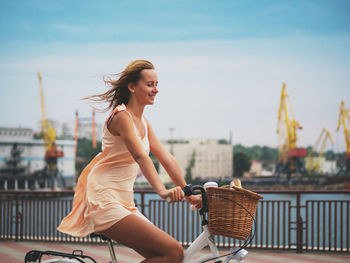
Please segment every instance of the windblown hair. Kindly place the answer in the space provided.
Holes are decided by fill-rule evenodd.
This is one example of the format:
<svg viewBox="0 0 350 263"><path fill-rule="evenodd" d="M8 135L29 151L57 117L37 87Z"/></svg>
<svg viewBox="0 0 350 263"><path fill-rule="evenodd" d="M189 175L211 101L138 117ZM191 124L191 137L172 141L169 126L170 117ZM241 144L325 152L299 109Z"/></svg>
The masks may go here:
<svg viewBox="0 0 350 263"><path fill-rule="evenodd" d="M84 99L89 99L96 102L105 102L109 103L108 107L102 111L107 111L111 109L115 109L119 105L128 103L130 96L130 92L128 88L128 84L132 83L136 85L141 78L141 71L145 69L155 69L152 63L146 60L136 60L129 63L125 69L120 73L114 75L120 78L114 80L108 76L104 76L104 81L109 90L102 94L94 95L83 98Z"/></svg>

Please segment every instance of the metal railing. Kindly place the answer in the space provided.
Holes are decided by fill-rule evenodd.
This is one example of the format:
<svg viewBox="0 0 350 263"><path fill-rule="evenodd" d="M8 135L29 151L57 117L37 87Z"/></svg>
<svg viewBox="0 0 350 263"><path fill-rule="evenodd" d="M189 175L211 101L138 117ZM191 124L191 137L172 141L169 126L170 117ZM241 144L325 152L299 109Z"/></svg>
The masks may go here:
<svg viewBox="0 0 350 263"><path fill-rule="evenodd" d="M293 250L300 253L304 250L321 251L335 251L350 252L350 190L342 191L259 191L265 198L258 206L253 227L254 237L248 247ZM63 218L72 210L73 191L0 191L0 240L30 240L76 242L100 242L89 237L83 238L77 238L61 233L55 229ZM192 211L186 202L171 204L159 199L153 191L140 190L135 192L135 202L142 213L146 215L154 224L168 233L180 242L183 246L187 246L201 233L200 219L197 211ZM229 247L244 244L241 240L220 236L215 236L218 247ZM316 195L321 197L332 195L334 200L321 200L322 198L315 200L308 200L308 195ZM339 200L338 194L345 200ZM277 195L280 200L276 200Z"/></svg>

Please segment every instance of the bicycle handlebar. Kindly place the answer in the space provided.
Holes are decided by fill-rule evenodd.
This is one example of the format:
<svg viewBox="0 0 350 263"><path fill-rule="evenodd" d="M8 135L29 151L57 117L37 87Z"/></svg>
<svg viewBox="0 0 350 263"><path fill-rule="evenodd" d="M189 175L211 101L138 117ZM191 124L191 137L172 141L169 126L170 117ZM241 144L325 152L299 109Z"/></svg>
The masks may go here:
<svg viewBox="0 0 350 263"><path fill-rule="evenodd" d="M183 188L182 190L184 194L184 196L188 196L202 194L202 195L205 194L205 190L202 186L198 185L193 186L190 184L189 184L184 187ZM166 198L167 202L171 202L172 201L171 197L168 197ZM199 190L200 192L197 191Z"/></svg>

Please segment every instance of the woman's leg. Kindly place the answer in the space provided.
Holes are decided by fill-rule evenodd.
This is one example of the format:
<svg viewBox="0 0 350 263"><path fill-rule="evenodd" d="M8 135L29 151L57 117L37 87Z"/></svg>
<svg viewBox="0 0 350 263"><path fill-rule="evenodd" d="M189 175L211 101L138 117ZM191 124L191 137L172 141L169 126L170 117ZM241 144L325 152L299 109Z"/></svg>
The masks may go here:
<svg viewBox="0 0 350 263"><path fill-rule="evenodd" d="M129 215L118 222L108 229L100 233L124 245L133 249L147 259L142 262L165 263L181 263L183 258L183 249L179 242L157 227L136 215Z"/></svg>

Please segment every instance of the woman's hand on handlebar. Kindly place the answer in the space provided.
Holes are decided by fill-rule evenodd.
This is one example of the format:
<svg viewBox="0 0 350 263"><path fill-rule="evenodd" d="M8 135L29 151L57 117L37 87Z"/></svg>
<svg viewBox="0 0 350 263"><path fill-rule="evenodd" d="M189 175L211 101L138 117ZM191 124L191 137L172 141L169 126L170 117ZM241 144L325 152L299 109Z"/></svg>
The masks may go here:
<svg viewBox="0 0 350 263"><path fill-rule="evenodd" d="M191 204L194 209L198 209L202 207L202 199L201 195L193 195L189 196L186 196L185 198L188 203Z"/></svg>
<svg viewBox="0 0 350 263"><path fill-rule="evenodd" d="M164 190L159 193L159 196L163 199L165 199L169 201L170 202L177 202L182 201L184 197L184 193L181 188L181 187L178 186L167 190Z"/></svg>

